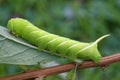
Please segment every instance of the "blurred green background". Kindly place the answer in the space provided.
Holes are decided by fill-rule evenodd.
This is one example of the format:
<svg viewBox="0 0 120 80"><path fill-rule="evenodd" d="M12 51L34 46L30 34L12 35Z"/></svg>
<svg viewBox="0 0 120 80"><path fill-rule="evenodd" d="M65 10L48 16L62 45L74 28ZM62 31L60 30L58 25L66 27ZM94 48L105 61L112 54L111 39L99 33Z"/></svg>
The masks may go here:
<svg viewBox="0 0 120 80"><path fill-rule="evenodd" d="M98 47L103 57L104 56L105 56L120 52L120 41L119 43L120 37L120 0L0 0L0 25L6 27L7 23L8 20L13 17L19 17L27 19L40 28L49 32L74 39L79 41L90 42L95 40L99 37L105 34L111 34L111 36L110 37L105 39L99 43L99 47ZM108 66L104 71L100 68L96 68L86 69L80 70L80 72L79 79L84 80L120 80L120 63L115 63L115 64ZM14 65L10 65L0 64L0 76L2 76L15 73L21 71L19 68ZM53 77L53 79L49 78L45 80L58 80Z"/></svg>

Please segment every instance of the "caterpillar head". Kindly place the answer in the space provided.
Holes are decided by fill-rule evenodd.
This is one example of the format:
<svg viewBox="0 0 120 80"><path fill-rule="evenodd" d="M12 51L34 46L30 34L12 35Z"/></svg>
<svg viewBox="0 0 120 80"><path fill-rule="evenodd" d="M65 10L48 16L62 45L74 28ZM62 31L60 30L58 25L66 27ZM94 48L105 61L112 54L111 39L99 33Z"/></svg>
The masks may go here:
<svg viewBox="0 0 120 80"><path fill-rule="evenodd" d="M13 18L9 20L7 26L8 30L15 33L15 34L22 33L20 31L25 28L22 27L25 27L29 25L32 25L30 22L21 18Z"/></svg>

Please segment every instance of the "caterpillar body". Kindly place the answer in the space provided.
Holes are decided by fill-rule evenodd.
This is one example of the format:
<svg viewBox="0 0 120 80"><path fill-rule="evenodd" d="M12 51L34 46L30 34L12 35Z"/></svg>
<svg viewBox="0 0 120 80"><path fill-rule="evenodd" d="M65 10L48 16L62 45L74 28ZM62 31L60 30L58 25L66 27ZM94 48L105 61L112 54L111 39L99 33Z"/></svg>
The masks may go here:
<svg viewBox="0 0 120 80"><path fill-rule="evenodd" d="M41 50L47 50L51 52L53 54L57 53L59 55L62 57L65 57L66 56L73 60L77 59L92 60L95 62L98 62L100 60L101 56L97 48L97 43L102 39L108 36L108 35L103 36L95 41L96 42L89 43L76 41L68 38L62 37L58 35L52 34L43 30L40 29L32 24L28 21L21 18L13 18L8 21L8 25L7 26L9 31L13 32L14 34L19 36L27 41L32 44L39 48Z"/></svg>

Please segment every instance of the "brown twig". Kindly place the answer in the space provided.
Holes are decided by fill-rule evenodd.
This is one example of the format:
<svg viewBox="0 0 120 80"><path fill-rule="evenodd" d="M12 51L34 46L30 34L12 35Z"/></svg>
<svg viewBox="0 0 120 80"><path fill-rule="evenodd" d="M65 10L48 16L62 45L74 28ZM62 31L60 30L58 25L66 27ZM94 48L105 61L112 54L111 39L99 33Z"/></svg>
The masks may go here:
<svg viewBox="0 0 120 80"><path fill-rule="evenodd" d="M75 67L75 63L71 63L63 65L62 65L46 68L37 70L33 70L33 71L21 73L13 75L10 75L5 77L1 77L0 80L21 80L33 78L43 77L52 75L65 72L70 70ZM104 57L100 60L98 64L93 63L95 62L89 61L84 61L81 65L80 64L78 68L81 69L93 67L97 67L106 66L113 63L118 62L120 61L120 53L116 54Z"/></svg>

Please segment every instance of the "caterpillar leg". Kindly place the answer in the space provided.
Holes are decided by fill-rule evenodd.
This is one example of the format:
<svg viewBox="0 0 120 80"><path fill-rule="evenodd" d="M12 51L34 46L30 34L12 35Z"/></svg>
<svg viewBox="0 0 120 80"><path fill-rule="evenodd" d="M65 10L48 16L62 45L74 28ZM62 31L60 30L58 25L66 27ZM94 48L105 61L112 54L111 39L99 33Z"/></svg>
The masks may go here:
<svg viewBox="0 0 120 80"><path fill-rule="evenodd" d="M18 37L18 35L12 31L8 31L11 32L9 33L15 36L16 37Z"/></svg>
<svg viewBox="0 0 120 80"><path fill-rule="evenodd" d="M80 65L83 61L84 60L79 59L75 59L74 62Z"/></svg>

